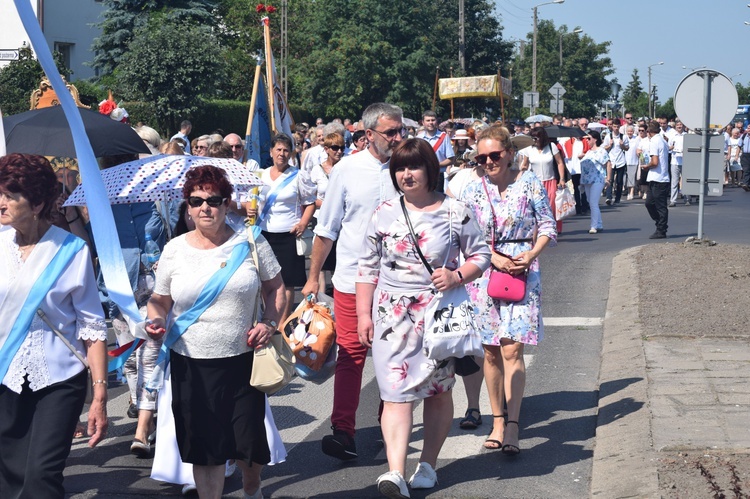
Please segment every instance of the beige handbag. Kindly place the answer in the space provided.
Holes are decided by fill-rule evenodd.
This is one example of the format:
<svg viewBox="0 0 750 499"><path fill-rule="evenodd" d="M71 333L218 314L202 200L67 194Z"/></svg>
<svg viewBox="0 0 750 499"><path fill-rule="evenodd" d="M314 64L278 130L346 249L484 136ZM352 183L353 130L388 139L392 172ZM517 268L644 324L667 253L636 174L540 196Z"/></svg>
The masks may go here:
<svg viewBox="0 0 750 499"><path fill-rule="evenodd" d="M271 338L268 344L264 347L255 349L250 381L251 386L269 395L277 392L289 384L294 375L294 353L278 330ZM257 271L259 267L259 261L255 243L251 230L248 227L247 231L252 257ZM261 299L260 289L256 298L253 316L257 325L258 311ZM260 275L258 271L259 282L260 284Z"/></svg>
<svg viewBox="0 0 750 499"><path fill-rule="evenodd" d="M314 235L313 231L308 228L306 228L301 236L296 238L296 250L298 256L310 257L312 252L313 241Z"/></svg>

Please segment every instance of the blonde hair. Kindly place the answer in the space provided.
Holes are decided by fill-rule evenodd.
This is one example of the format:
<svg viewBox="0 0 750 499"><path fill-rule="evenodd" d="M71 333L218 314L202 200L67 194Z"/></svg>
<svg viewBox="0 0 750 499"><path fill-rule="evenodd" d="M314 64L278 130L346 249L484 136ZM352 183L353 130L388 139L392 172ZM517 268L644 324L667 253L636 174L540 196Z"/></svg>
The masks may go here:
<svg viewBox="0 0 750 499"><path fill-rule="evenodd" d="M511 141L511 136L509 131L506 127L499 125L493 125L483 129L477 134L476 141L478 142L482 140L497 140L506 150L513 150L514 147Z"/></svg>

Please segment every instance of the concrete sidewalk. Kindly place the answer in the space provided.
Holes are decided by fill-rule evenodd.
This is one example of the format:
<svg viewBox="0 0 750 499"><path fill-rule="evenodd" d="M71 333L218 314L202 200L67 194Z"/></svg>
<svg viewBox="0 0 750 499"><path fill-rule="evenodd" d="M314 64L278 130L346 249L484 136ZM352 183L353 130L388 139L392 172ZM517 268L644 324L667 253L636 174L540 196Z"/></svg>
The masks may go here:
<svg viewBox="0 0 750 499"><path fill-rule="evenodd" d="M629 497L662 497L659 486L659 461L670 451L724 451L746 453L750 447L750 345L746 338L703 338L686 336L650 335L642 323L638 307L644 293L640 290L636 260L642 248L632 248L619 254L613 261L608 302L603 331L599 402L591 490L591 497L622 498ZM700 313L701 303L673 303L664 295L664 306L658 312L687 320L691 313ZM710 289L703 292L721 293L723 289ZM727 296L729 303L737 297ZM694 497L702 497L696 489Z"/></svg>

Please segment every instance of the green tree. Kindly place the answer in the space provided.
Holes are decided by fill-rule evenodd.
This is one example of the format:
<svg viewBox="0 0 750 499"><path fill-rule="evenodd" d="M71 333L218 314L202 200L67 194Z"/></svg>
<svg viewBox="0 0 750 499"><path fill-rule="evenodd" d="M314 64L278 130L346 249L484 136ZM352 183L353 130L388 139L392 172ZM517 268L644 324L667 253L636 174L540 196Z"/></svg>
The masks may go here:
<svg viewBox="0 0 750 499"><path fill-rule="evenodd" d="M671 96L667 101L660 105L656 106L654 112L655 116L659 117L663 116L670 120L676 118L676 113L674 107L674 102Z"/></svg>
<svg viewBox="0 0 750 499"><path fill-rule="evenodd" d="M99 25L102 31L100 37L94 40L92 46L95 56L91 66L98 70L101 78L105 81L109 82L122 57L126 54L137 30L146 26L153 15L165 16L166 20L186 21L201 24L211 25L215 23L212 13L217 1L207 0L103 0L103 4L108 8L103 13L104 19ZM190 50L180 57L187 60Z"/></svg>
<svg viewBox="0 0 750 499"><path fill-rule="evenodd" d="M739 82L735 84L738 95L738 104L745 104L750 103L750 84L744 87L742 83Z"/></svg>
<svg viewBox="0 0 750 499"><path fill-rule="evenodd" d="M143 101L151 104L158 119L157 128L167 134L175 131L180 120L190 117L201 105L204 98L214 95L215 82L222 80L223 62L218 56L219 44L211 29L182 20L154 17L147 25L136 30L128 51L122 56L116 72L117 90L126 99Z"/></svg>
<svg viewBox="0 0 750 499"><path fill-rule="evenodd" d="M630 82L624 91L622 99L625 110L632 113L636 116L646 116L648 112L648 98L640 80L637 68L634 68Z"/></svg>
<svg viewBox="0 0 750 499"><path fill-rule="evenodd" d="M568 116L595 116L599 103L607 99L611 92L607 78L614 72L611 60L608 56L609 41L597 43L588 35L576 35L569 33L566 25L556 28L552 20L539 20L537 28L537 90L540 95L540 112L549 111L547 104L551 97L547 90L558 80L567 89L564 98L564 114ZM514 93L515 101L521 102L522 93L532 91L533 33L528 33L523 57L517 56L513 65ZM561 72L559 55L560 37L563 36L563 63ZM528 109L522 115L527 115Z"/></svg>
<svg viewBox="0 0 750 499"><path fill-rule="evenodd" d="M34 57L31 47L24 47L19 50L19 59L9 62L6 66L0 69L0 108L5 116L20 113L29 110L31 93L40 86L41 79L46 75L40 64ZM59 53L55 51L54 55L57 67L63 77L69 78L70 73L66 68Z"/></svg>

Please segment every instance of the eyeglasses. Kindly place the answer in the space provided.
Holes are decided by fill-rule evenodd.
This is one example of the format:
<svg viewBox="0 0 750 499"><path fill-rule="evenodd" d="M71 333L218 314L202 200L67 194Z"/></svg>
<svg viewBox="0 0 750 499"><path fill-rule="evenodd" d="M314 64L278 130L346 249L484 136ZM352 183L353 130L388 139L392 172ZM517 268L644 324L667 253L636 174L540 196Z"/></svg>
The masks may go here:
<svg viewBox="0 0 750 499"><path fill-rule="evenodd" d="M633 118L632 116L628 117L627 115L625 118L627 120L632 120Z"/></svg>
<svg viewBox="0 0 750 499"><path fill-rule="evenodd" d="M405 138L408 134L408 130L404 127L396 128L387 130L383 132L373 129L370 130L377 133L387 140L390 141L394 139L397 135L401 138Z"/></svg>
<svg viewBox="0 0 750 499"><path fill-rule="evenodd" d="M196 150L206 150L207 148L207 146L196 145L194 148Z"/></svg>
<svg viewBox="0 0 750 499"><path fill-rule="evenodd" d="M243 145L241 144L233 144L230 146L232 150L238 149L242 149L243 147Z"/></svg>
<svg viewBox="0 0 750 499"><path fill-rule="evenodd" d="M638 129L639 133L644 133L647 131L644 129L639 129L639 131Z"/></svg>
<svg viewBox="0 0 750 499"><path fill-rule="evenodd" d="M502 154L506 151L504 149L499 151L494 151L490 153L486 154L480 154L476 155L474 159L477 164L482 165L486 164L488 157L493 163L498 161L502 158Z"/></svg>
<svg viewBox="0 0 750 499"><path fill-rule="evenodd" d="M335 152L337 152L345 150L345 146L333 145L327 147Z"/></svg>
<svg viewBox="0 0 750 499"><path fill-rule="evenodd" d="M187 200L188 205L193 208L197 208L202 206L204 202L210 207L216 208L222 205L226 199L220 196L212 196L208 198L204 198L196 196L190 196Z"/></svg>

